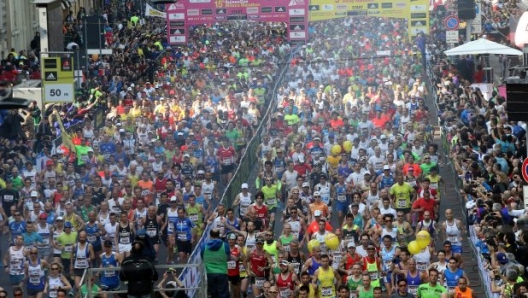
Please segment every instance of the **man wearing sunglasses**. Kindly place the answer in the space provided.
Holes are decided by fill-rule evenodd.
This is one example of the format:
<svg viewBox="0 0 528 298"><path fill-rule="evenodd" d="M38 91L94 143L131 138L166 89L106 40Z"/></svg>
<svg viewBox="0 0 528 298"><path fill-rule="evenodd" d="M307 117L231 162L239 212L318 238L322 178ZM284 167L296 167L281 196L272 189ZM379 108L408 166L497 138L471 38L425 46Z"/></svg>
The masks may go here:
<svg viewBox="0 0 528 298"><path fill-rule="evenodd" d="M413 295L408 292L407 281L405 280L400 280L397 284L397 288L395 293L391 294L393 295L389 297L391 298L410 298L414 297Z"/></svg>

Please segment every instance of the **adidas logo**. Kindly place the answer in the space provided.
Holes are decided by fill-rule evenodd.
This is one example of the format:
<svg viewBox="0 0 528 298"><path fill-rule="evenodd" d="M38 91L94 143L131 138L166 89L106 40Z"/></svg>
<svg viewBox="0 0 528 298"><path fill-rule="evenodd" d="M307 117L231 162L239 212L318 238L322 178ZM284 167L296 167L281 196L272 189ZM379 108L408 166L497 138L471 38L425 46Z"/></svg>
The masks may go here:
<svg viewBox="0 0 528 298"><path fill-rule="evenodd" d="M50 74L46 77L47 79L48 80L56 80L56 77L52 74L54 73L48 73Z"/></svg>

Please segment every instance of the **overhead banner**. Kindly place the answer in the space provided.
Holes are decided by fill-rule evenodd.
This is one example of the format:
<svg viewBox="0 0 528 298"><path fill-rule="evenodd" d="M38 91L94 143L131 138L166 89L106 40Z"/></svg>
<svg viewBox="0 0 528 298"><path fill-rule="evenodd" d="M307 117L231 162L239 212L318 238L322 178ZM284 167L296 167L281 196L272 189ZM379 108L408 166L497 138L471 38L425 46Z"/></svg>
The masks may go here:
<svg viewBox="0 0 528 298"><path fill-rule="evenodd" d="M41 57L42 61L41 65L42 87L43 103L69 103L73 102L75 98L74 85L74 76L73 57Z"/></svg>
<svg viewBox="0 0 528 298"><path fill-rule="evenodd" d="M166 18L166 13L158 10L154 8L147 3L146 6L145 12L145 16L151 17L155 17Z"/></svg>
<svg viewBox="0 0 528 298"><path fill-rule="evenodd" d="M232 20L249 20L267 22L285 22L288 26L288 31L287 36L290 41L305 41L308 36L307 32L308 22L308 0L276 0L272 1L268 0L181 0L173 4L167 4L166 8L167 16L167 26L169 31L168 38L170 44L186 44L188 39L187 36L189 26L209 24Z"/></svg>
<svg viewBox="0 0 528 298"><path fill-rule="evenodd" d="M308 8L310 21L320 21L350 16L359 17L363 16L368 17L399 18L406 18L408 21L408 28L411 36L415 36L421 32L429 34L429 0L417 0L403 1L403 0L391 2L387 0L335 0L331 2L327 0L311 0Z"/></svg>

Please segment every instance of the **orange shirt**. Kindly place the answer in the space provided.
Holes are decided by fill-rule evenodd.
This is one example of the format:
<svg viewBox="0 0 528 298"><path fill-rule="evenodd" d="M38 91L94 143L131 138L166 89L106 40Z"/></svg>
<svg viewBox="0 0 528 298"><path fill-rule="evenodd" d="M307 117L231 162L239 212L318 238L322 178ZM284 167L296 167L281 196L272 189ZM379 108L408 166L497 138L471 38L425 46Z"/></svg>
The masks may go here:
<svg viewBox="0 0 528 298"><path fill-rule="evenodd" d="M330 122L331 127L335 129L338 129L344 126L344 123L342 119L340 118L336 119L331 119Z"/></svg>
<svg viewBox="0 0 528 298"><path fill-rule="evenodd" d="M461 291L459 287L460 286L456 286L454 292L455 290L455 296L453 297L460 298L472 298L473 296L473 290L468 287L467 287L465 292Z"/></svg>
<svg viewBox="0 0 528 298"><path fill-rule="evenodd" d="M316 203L314 202L309 205L310 210L312 215L314 214L314 212L318 210L322 212L322 216L326 219L328 216L330 212L329 213L329 209L327 205L321 202L322 203Z"/></svg>

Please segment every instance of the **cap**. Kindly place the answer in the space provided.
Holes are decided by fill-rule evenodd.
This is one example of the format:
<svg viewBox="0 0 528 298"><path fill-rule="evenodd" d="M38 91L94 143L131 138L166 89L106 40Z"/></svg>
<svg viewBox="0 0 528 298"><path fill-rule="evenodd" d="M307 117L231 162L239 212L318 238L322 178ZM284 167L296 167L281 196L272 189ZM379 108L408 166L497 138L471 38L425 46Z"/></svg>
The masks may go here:
<svg viewBox="0 0 528 298"><path fill-rule="evenodd" d="M320 192L318 191L316 191L312 194L315 196L320 196Z"/></svg>
<svg viewBox="0 0 528 298"><path fill-rule="evenodd" d="M89 153L92 152L93 153L94 152L92 148L90 148L86 151Z"/></svg>
<svg viewBox="0 0 528 298"><path fill-rule="evenodd" d="M56 218L56 221L63 221L63 217L61 216L60 216Z"/></svg>
<svg viewBox="0 0 528 298"><path fill-rule="evenodd" d="M382 135L381 134L380 139L384 140L382 139L386 139L388 138L384 135Z"/></svg>
<svg viewBox="0 0 528 298"><path fill-rule="evenodd" d="M188 154L184 154L184 159L186 157L190 158L190 155Z"/></svg>
<svg viewBox="0 0 528 298"><path fill-rule="evenodd" d="M304 182L302 185L302 187L308 187L311 185L307 182Z"/></svg>
<svg viewBox="0 0 528 298"><path fill-rule="evenodd" d="M383 168L383 170L390 170L390 166L389 165L385 165Z"/></svg>
<svg viewBox="0 0 528 298"><path fill-rule="evenodd" d="M52 165L55 163L51 160L47 160L49 161L46 161L46 165Z"/></svg>
<svg viewBox="0 0 528 298"><path fill-rule="evenodd" d="M249 188L247 183L243 183L241 187L243 190L244 188L247 189Z"/></svg>
<svg viewBox="0 0 528 298"><path fill-rule="evenodd" d="M321 216L322 214L323 213L319 210L317 210L314 212L314 216Z"/></svg>
<svg viewBox="0 0 528 298"><path fill-rule="evenodd" d="M316 136L316 137L313 138L314 141L317 140L321 141L320 140L320 138Z"/></svg>
<svg viewBox="0 0 528 298"><path fill-rule="evenodd" d="M104 243L104 247L112 247L113 245L112 241L110 240L105 240Z"/></svg>
<svg viewBox="0 0 528 298"><path fill-rule="evenodd" d="M355 248L355 244L353 242L349 242L347 245L347 248L351 248L351 247Z"/></svg>
<svg viewBox="0 0 528 298"><path fill-rule="evenodd" d="M228 237L228 240L236 240L237 238L236 234L232 233L230 233Z"/></svg>
<svg viewBox="0 0 528 298"><path fill-rule="evenodd" d="M64 223L64 228L72 228L73 226L71 222L69 221L68 221Z"/></svg>
<svg viewBox="0 0 528 298"><path fill-rule="evenodd" d="M197 173L198 174L204 174L206 173L202 170L198 170Z"/></svg>
<svg viewBox="0 0 528 298"><path fill-rule="evenodd" d="M30 196L33 197L38 197L38 192L36 191L31 191Z"/></svg>
<svg viewBox="0 0 528 298"><path fill-rule="evenodd" d="M119 132L121 133L125 133L125 129L120 129Z"/></svg>
<svg viewBox="0 0 528 298"><path fill-rule="evenodd" d="M42 213L39 215L39 219L47 219L47 214L46 213Z"/></svg>
<svg viewBox="0 0 528 298"><path fill-rule="evenodd" d="M280 265L284 266L288 266L290 263L286 260L282 260L280 263Z"/></svg>
<svg viewBox="0 0 528 298"><path fill-rule="evenodd" d="M171 202L176 202L177 200L176 196L172 196L170 199Z"/></svg>
<svg viewBox="0 0 528 298"><path fill-rule="evenodd" d="M501 264L505 264L509 262L508 258L507 258L506 254L501 252L502 253L498 253L496 257L498 262Z"/></svg>

